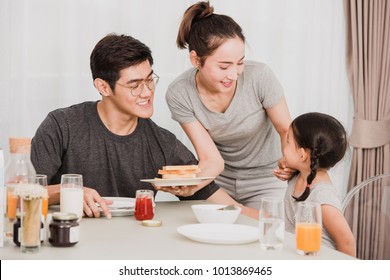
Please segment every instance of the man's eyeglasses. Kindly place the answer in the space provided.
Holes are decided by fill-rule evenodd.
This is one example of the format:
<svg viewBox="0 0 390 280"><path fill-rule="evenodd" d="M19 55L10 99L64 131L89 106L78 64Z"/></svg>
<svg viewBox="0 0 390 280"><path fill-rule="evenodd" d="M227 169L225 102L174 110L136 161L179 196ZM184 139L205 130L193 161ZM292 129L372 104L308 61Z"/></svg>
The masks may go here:
<svg viewBox="0 0 390 280"><path fill-rule="evenodd" d="M159 80L159 76L157 74L153 73L152 76L141 82L140 82L133 86L129 86L123 85L119 83L115 83L121 86L125 87L129 89L132 96L138 96L143 92L144 86L145 85L147 86L149 90L154 91L157 84Z"/></svg>

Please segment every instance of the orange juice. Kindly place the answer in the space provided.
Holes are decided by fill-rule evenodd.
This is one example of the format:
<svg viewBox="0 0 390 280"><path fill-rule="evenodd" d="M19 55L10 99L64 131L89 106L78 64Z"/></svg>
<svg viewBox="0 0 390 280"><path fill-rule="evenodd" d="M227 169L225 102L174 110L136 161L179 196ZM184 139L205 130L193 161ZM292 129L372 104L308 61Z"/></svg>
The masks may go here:
<svg viewBox="0 0 390 280"><path fill-rule="evenodd" d="M46 220L46 217L48 213L48 197L43 197L42 200L42 214Z"/></svg>
<svg viewBox="0 0 390 280"><path fill-rule="evenodd" d="M14 195L13 194L11 191L8 191L7 194L7 216L9 220L12 220L16 218L16 213L18 201L18 197Z"/></svg>
<svg viewBox="0 0 390 280"><path fill-rule="evenodd" d="M297 223L296 226L296 246L297 250L300 250L306 252L316 252L320 250L322 234L322 226L321 224L313 223Z"/></svg>

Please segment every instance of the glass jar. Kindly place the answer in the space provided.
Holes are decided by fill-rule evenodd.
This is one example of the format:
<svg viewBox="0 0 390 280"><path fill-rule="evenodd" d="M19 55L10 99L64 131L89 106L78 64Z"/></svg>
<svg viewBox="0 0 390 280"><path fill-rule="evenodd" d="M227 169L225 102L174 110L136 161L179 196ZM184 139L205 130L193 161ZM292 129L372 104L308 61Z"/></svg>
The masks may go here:
<svg viewBox="0 0 390 280"><path fill-rule="evenodd" d="M148 190L142 189L143 190L138 190L136 191L136 195L135 210L134 215L136 219L141 221L145 220L149 220L153 219L154 215L154 193L152 190Z"/></svg>
<svg viewBox="0 0 390 280"><path fill-rule="evenodd" d="M78 243L79 239L79 223L77 222L78 218L76 214L72 213L62 212L55 212L52 216L52 220L49 226L49 236L48 241L49 239L50 244L56 247L69 247L73 246Z"/></svg>

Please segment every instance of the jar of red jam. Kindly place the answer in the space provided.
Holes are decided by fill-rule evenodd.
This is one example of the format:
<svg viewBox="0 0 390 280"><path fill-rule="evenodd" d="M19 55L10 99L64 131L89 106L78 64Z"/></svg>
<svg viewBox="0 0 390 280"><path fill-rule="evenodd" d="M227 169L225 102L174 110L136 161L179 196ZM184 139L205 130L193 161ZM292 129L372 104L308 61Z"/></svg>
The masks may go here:
<svg viewBox="0 0 390 280"><path fill-rule="evenodd" d="M154 215L154 192L151 190L137 190L136 193L136 198L134 215L136 219L141 221L153 219Z"/></svg>
<svg viewBox="0 0 390 280"><path fill-rule="evenodd" d="M49 239L50 244L56 247L69 247L73 246L78 243L79 239L79 223L77 222L78 218L76 214L72 213L62 212L55 212L52 216L52 220L49 226L49 236L48 241Z"/></svg>

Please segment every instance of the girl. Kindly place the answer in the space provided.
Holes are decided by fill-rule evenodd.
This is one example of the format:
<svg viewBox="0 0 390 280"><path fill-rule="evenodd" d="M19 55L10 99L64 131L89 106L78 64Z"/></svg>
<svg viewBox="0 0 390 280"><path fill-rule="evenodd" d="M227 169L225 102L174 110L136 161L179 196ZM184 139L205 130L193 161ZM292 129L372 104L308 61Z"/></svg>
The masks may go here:
<svg viewBox="0 0 390 280"><path fill-rule="evenodd" d="M321 204L322 211L323 233L323 244L336 249L352 256L356 256L355 241L353 235L341 211L341 203L338 196L337 191L331 181L327 170L332 167L343 158L347 148L347 138L345 130L341 124L334 118L328 115L319 113L307 113L296 118L291 124L287 134L283 150L284 158L288 167L297 170L296 175L288 182L288 186L285 197L286 225L286 230L294 233L295 225L295 216L297 209L297 203L300 201L309 201Z"/></svg>
<svg viewBox="0 0 390 280"><path fill-rule="evenodd" d="M244 61L245 53L245 38L239 25L231 17L213 13L213 7L207 2L198 2L188 8L183 17L177 37L178 48L189 48L190 58L193 67L182 74L172 82L167 91L166 99L174 120L178 121L195 148L199 161L199 166L202 171L198 176L208 176L217 177L216 182L230 194L237 201L247 206L259 208L261 196L276 196L283 197L287 186L285 182L278 180L273 173L281 156L280 141L287 131L291 120L284 96L282 87L272 71L265 64L251 61ZM191 188L180 188L180 196L188 195L204 186L207 182ZM278 178L285 179L292 177L288 170L279 169Z"/></svg>

